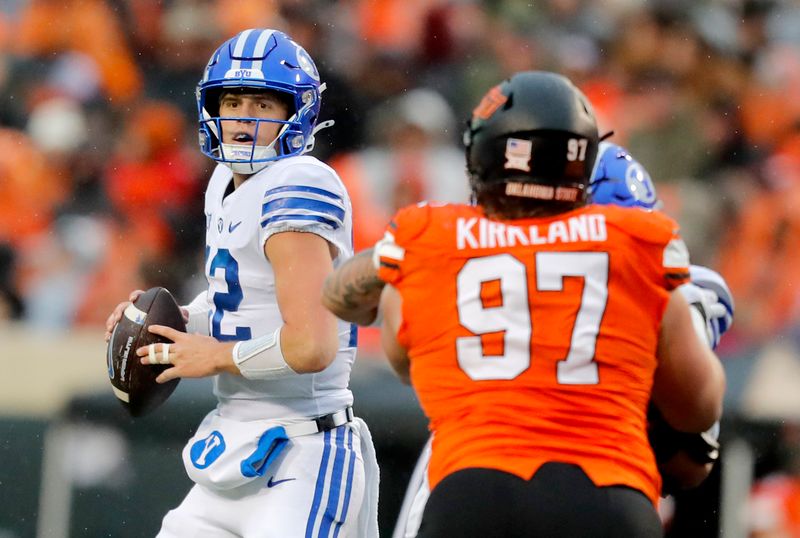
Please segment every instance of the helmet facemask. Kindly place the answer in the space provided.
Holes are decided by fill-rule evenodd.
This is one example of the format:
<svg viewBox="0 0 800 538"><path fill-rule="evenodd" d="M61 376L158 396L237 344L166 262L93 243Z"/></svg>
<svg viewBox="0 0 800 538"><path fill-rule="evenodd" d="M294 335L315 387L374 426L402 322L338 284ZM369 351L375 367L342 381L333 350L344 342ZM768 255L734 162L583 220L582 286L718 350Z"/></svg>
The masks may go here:
<svg viewBox="0 0 800 538"><path fill-rule="evenodd" d="M288 93L260 88L235 87L208 90L202 114L204 118L200 123L200 145L208 150L212 158L228 165L235 173L252 174L262 169L271 162L293 153L302 148L304 141L302 130L297 118L293 96ZM285 106L289 117L284 119L236 116L220 116L220 99L228 92L246 95L268 93ZM251 126L243 129L242 141L223 141L222 136L224 132L235 131L234 126L241 124ZM275 137L267 144L259 144L259 135L265 129L276 124L281 125ZM301 109L300 113L307 112Z"/></svg>

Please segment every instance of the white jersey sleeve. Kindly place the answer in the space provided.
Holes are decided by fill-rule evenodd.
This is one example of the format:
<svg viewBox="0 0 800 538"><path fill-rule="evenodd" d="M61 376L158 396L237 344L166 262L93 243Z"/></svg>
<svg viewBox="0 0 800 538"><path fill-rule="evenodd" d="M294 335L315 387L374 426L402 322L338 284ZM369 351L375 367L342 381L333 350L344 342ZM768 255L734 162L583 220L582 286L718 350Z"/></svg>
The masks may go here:
<svg viewBox="0 0 800 538"><path fill-rule="evenodd" d="M292 231L313 233L322 237L335 246L341 255L348 258L352 253L350 237L352 224L350 202L344 186L338 176L333 170L316 159L301 158L292 160L286 165L276 169L263 195L260 222L260 239L263 245L272 235L282 232Z"/></svg>

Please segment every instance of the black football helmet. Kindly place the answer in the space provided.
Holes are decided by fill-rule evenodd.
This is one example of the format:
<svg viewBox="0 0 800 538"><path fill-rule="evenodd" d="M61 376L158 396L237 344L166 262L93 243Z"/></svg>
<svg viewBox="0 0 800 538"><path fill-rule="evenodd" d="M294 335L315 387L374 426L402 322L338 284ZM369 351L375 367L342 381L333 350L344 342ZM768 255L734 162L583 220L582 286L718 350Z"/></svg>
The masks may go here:
<svg viewBox="0 0 800 538"><path fill-rule="evenodd" d="M598 149L599 139L595 116L591 105L583 93L567 78L555 73L540 71L531 71L516 74L490 90L474 110L464 137L470 181L474 194L505 184L505 195L575 203L583 201Z"/></svg>

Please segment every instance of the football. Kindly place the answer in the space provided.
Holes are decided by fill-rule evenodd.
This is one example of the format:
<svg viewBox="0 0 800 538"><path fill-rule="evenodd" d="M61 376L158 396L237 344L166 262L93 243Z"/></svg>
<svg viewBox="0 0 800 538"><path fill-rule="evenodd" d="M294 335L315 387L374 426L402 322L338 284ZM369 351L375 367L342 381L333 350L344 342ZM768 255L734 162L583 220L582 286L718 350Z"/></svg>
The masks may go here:
<svg viewBox="0 0 800 538"><path fill-rule="evenodd" d="M177 386L179 379L175 379L163 384L155 382L157 376L172 365L142 365L135 353L137 348L154 343L170 342L170 340L147 331L150 325L163 325L184 332L186 328L180 308L171 293L163 287L154 287L139 296L136 301L127 307L122 317L113 330L107 346L107 359L108 373L114 394L132 416L136 417L149 413L159 406L167 399Z"/></svg>

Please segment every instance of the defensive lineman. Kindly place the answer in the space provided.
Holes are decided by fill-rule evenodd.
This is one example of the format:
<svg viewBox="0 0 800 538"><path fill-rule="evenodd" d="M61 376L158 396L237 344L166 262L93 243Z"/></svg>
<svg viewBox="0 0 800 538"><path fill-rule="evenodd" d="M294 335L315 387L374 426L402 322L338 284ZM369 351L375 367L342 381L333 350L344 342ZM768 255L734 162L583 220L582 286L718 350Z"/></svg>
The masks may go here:
<svg viewBox="0 0 800 538"><path fill-rule="evenodd" d="M689 281L688 254L673 221L658 213L585 204L585 192L599 141L590 103L568 80L550 73L534 72L517 74L489 91L474 112L465 138L468 168L477 206L419 205L400 210L373 252L365 252L338 269L326 285L325 302L336 314L360 323L373 319L382 287L383 345L400 378L411 380L431 424L434 437L429 474L432 492L423 517L420 536L661 536L660 525L653 506L660 491L660 480L646 435L646 410L651 397L671 425L684 431L702 432L719 417L725 378L717 358L693 332L690 309L676 287ZM503 237L502 224L516 242L457 245L458 222L472 220ZM581 234L580 217L598 215L598 235ZM524 241L507 226L538 230ZM562 233L573 218L575 234Z"/></svg>
<svg viewBox="0 0 800 538"><path fill-rule="evenodd" d="M622 147L608 142L601 142L588 188L588 193L593 203L618 205L624 207L639 207L646 210L656 209L660 205L652 179L646 169ZM708 314L708 325L702 323L701 327L712 348L716 348L719 339L730 326L733 315L733 299L723 278L717 273L705 267L691 265L690 270L693 281L678 288L689 302L702 304ZM431 453L431 438L422 449L408 485L393 533L393 538L416 538L424 509L430 493L427 477L428 464ZM697 435L693 445L704 443L710 452L715 453L718 446L716 442L717 425L709 432ZM711 469L711 461L693 465L695 473L705 477Z"/></svg>

